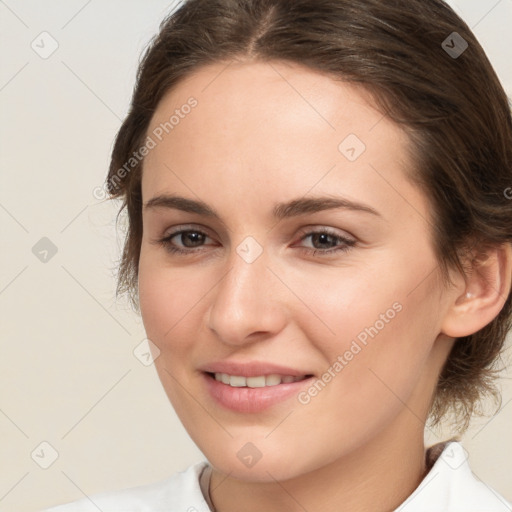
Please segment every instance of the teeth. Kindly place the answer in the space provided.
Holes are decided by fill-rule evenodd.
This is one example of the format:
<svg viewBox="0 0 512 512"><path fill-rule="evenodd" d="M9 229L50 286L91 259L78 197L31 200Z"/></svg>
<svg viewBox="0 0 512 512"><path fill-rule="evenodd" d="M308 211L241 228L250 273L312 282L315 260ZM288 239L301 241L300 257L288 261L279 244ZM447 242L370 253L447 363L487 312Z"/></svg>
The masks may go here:
<svg viewBox="0 0 512 512"><path fill-rule="evenodd" d="M230 376L229 379L229 385L233 387L241 387L246 386L246 378L242 376Z"/></svg>
<svg viewBox="0 0 512 512"><path fill-rule="evenodd" d="M303 380L306 376L295 376L274 374L251 377L235 376L224 373L214 373L215 380L234 387L248 387L253 388L270 386L274 386L283 383L289 383Z"/></svg>
<svg viewBox="0 0 512 512"><path fill-rule="evenodd" d="M265 377L265 385L267 386L271 386L280 384L285 376L281 376L276 374L272 374ZM292 380L287 382L293 382L294 377L290 376L286 376L292 378ZM250 385L249 382L249 378L248 381L248 385Z"/></svg>
<svg viewBox="0 0 512 512"><path fill-rule="evenodd" d="M258 376L256 377L249 377L245 379L242 377L236 377L241 379L242 381L245 380L248 387L254 388L255 387L264 387L266 384L266 377L264 376ZM235 377L231 377L232 380Z"/></svg>

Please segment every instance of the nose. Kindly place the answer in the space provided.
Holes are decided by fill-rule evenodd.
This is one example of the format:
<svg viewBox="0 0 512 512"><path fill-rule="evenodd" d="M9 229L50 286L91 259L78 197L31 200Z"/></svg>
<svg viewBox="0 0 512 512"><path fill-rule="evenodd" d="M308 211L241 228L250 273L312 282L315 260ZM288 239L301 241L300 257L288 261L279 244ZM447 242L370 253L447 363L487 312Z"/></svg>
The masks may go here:
<svg viewBox="0 0 512 512"><path fill-rule="evenodd" d="M265 251L255 261L248 263L234 251L229 261L228 271L215 288L215 294L208 312L208 326L222 342L231 345L242 345L274 336L284 328L287 316L283 293L279 288L283 286L272 271L267 266L267 262Z"/></svg>

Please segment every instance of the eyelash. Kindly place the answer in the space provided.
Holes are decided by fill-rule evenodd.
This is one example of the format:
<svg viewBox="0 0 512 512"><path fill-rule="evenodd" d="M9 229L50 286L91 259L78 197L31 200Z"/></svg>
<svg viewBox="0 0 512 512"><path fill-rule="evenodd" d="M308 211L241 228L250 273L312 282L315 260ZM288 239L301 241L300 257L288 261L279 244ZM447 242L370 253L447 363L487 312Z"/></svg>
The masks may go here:
<svg viewBox="0 0 512 512"><path fill-rule="evenodd" d="M325 234L344 244L341 246L328 249L321 249L301 248L306 254L316 256L319 252L321 256L329 256L336 253L342 253L347 251L356 244L356 240L349 239L341 236L325 228L323 229L314 231L310 231L306 233L301 237L300 242L316 234ZM157 241L168 251L173 254L177 254L182 255L194 253L198 248L181 249L171 244L171 240L177 236L186 233L198 233L207 237L209 236L200 230L190 229L184 229L172 233Z"/></svg>

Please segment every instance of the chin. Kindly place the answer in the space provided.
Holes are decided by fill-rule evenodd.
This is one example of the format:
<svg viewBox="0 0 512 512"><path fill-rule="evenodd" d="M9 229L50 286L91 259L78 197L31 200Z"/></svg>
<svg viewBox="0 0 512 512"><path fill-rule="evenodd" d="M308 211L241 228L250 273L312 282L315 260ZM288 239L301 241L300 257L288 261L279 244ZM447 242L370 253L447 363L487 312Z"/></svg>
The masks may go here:
<svg viewBox="0 0 512 512"><path fill-rule="evenodd" d="M243 439L230 439L228 444L213 443L201 450L213 467L218 471L235 479L246 482L275 483L275 481L285 481L296 477L314 470L329 462L320 458L316 460L309 460L300 456L304 451L301 446L291 444L285 447L283 446L284 440L276 438L275 442L271 443L269 438L265 441L250 441L245 435Z"/></svg>
<svg viewBox="0 0 512 512"><path fill-rule="evenodd" d="M222 473L230 476L230 477L241 481L257 483L275 483L275 481L284 481L298 476L297 467L291 467L286 461L291 459L280 456L280 454L276 454L270 458L269 456L265 462L262 457L253 467L246 467L237 459L227 459L220 457L208 458L213 467Z"/></svg>

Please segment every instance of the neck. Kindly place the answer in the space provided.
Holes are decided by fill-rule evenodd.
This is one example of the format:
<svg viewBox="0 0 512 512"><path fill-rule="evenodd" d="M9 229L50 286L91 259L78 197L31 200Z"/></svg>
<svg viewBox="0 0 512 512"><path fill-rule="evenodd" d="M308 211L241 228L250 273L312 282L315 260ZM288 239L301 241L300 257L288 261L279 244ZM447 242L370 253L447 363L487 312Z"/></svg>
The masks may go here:
<svg viewBox="0 0 512 512"><path fill-rule="evenodd" d="M345 511L356 512L372 510L378 512L388 512L394 510L417 488L426 473L423 425L406 410L399 422L395 422L377 438L330 464L313 471L279 482L257 482L241 481L225 475L213 469L210 490L210 495L217 512L234 512L242 509L247 512L254 512L264 510L268 512L287 510L291 512L304 512L304 510L321 510L325 512L336 512ZM411 429L411 423L415 419L417 426Z"/></svg>

